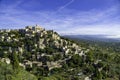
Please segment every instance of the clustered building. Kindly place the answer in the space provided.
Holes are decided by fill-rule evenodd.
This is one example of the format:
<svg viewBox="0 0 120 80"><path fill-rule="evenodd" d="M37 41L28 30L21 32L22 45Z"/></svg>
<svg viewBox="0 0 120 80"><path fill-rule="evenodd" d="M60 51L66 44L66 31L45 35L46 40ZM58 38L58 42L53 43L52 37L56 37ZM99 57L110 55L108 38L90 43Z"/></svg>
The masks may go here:
<svg viewBox="0 0 120 80"><path fill-rule="evenodd" d="M15 52L18 54L24 55L26 51L26 50L32 53L30 58L28 59L30 60L24 59L22 63L20 63L20 66L23 66L25 68L29 66L29 67L33 67L34 65L39 67L42 66L42 67L47 66L49 69L50 70L53 68L57 67L61 67L61 63L65 61L66 59L56 61L52 62L54 61L47 61L44 65L44 61L46 61L42 58L47 57L52 57L54 55L60 54L62 56L67 55L65 56L69 56L68 60L71 56L71 54L79 54L80 56L85 55L83 54L87 52L90 50L86 50L85 52L84 48L82 48L75 43L72 42L62 38L55 32L51 31L53 30L48 30L48 31L41 27L37 25L35 26L28 26L24 29L12 30L0 30L0 42L4 42L8 43L7 46L3 47L5 48L3 52L3 53L8 54ZM40 50L42 50L46 49L47 45L48 46L57 50L59 49L61 51L57 52L53 52L50 54L49 54L45 52L41 52ZM5 62L10 63L9 59L2 59L2 61L7 61ZM0 44L0 48L2 47ZM10 46L11 45L13 46Z"/></svg>

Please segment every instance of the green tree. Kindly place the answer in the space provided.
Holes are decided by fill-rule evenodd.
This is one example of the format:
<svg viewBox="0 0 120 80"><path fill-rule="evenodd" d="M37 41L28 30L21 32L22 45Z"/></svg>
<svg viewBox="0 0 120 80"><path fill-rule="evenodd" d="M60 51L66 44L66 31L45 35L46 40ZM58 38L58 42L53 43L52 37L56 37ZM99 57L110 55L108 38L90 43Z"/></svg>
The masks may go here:
<svg viewBox="0 0 120 80"><path fill-rule="evenodd" d="M14 52L11 57L11 61L13 68L14 69L15 73L19 71L19 63L18 58L16 53Z"/></svg>

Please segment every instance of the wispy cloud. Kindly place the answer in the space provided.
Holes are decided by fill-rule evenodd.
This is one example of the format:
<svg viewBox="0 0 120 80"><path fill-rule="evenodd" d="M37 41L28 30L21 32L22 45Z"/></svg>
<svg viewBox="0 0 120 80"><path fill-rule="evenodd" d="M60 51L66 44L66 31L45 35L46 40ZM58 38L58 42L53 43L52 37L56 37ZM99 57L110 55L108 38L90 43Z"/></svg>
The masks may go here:
<svg viewBox="0 0 120 80"><path fill-rule="evenodd" d="M64 5L60 7L57 11L60 11L68 6L74 2L76 0L72 0L70 1Z"/></svg>

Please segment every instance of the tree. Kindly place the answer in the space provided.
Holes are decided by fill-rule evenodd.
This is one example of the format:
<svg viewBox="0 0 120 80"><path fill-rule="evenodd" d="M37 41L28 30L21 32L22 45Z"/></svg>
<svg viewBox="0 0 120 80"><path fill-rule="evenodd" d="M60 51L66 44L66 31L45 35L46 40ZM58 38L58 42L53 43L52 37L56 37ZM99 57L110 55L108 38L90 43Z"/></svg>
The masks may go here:
<svg viewBox="0 0 120 80"><path fill-rule="evenodd" d="M72 67L81 66L82 66L83 62L83 58L77 54L76 54L72 56L70 60L68 60L68 65Z"/></svg>
<svg viewBox="0 0 120 80"><path fill-rule="evenodd" d="M14 52L11 56L11 62L14 70L16 74L17 71L18 73L19 67L19 63L18 58L16 53Z"/></svg>
<svg viewBox="0 0 120 80"><path fill-rule="evenodd" d="M60 59L62 59L62 55L60 54L55 54L54 56L53 54L54 61L56 61Z"/></svg>
<svg viewBox="0 0 120 80"><path fill-rule="evenodd" d="M91 64L94 60L93 52L91 51L92 52L86 53L86 63L90 63Z"/></svg>

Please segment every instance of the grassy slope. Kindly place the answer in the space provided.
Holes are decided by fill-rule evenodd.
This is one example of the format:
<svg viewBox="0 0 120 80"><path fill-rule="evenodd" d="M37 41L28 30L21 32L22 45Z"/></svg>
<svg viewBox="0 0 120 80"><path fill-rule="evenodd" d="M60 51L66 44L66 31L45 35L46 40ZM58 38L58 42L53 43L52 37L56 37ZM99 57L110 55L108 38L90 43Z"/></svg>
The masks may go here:
<svg viewBox="0 0 120 80"><path fill-rule="evenodd" d="M2 62L0 62L0 80L37 80L37 78L33 75L29 73L21 68L17 74L13 72L15 71L12 69L12 66Z"/></svg>

